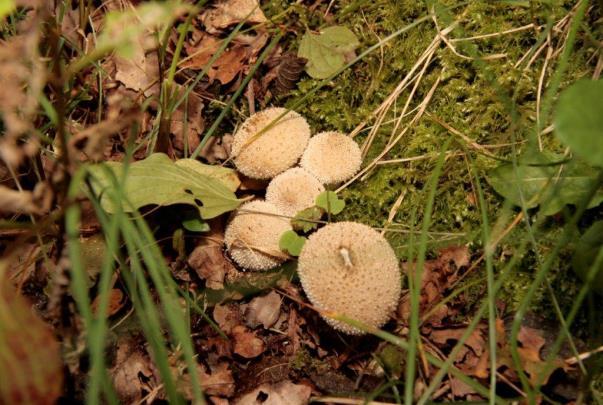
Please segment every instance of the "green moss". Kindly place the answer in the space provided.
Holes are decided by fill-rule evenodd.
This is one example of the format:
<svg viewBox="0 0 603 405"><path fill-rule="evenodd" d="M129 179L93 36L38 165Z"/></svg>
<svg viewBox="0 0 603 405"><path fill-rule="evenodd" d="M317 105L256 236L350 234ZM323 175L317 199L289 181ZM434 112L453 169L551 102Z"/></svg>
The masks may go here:
<svg viewBox="0 0 603 405"><path fill-rule="evenodd" d="M490 221L494 223L501 209L502 200L486 183L485 174L500 162L477 153L429 117L423 116L387 155L386 160L428 155L428 159L376 166L366 179L357 181L340 193L347 203L346 209L336 220L354 220L378 227L385 224L392 206L403 191L405 196L394 218L396 232L385 234L403 260L409 240L408 230L421 228L428 191L427 187L441 147L448 138L455 137L448 152L470 152L476 172L461 154L447 159L438 186L430 229L429 248L432 255L439 246L454 243L467 243L478 251L482 249L481 213L476 205L475 172L484 190ZM417 89L411 105L411 110L424 98L437 79L441 80L426 111L459 131L472 141L484 145L496 145L525 140L534 132L538 83L544 60L543 53L527 68L514 66L537 42L538 33L530 29L505 35L465 42L455 42L456 52L466 55L487 55L504 54L503 58L476 62L460 57L443 44L438 48ZM314 131L333 130L348 132L369 118L372 111L393 91L429 45L437 33L436 27L430 20L414 28L388 43L334 79L325 87L309 98L299 112L308 118ZM426 3L407 0L373 0L342 3L331 8L335 20L325 21L323 5L310 13L296 8L300 37L307 24L312 30L331 23L345 25L354 31L362 43L361 50L427 13ZM448 37L459 38L508 30L532 23L545 24L547 20L558 21L575 5L570 1L535 2L531 8L518 3L475 1L453 9L454 17L461 23ZM531 247L516 269L516 274L504 285L501 298L514 310L532 282L536 261ZM567 256L556 261L548 277L557 292L564 310L570 305L579 285L570 268ZM387 115L365 159L365 165L381 152L392 135L394 124L409 94L408 88L397 101L396 108ZM593 70L592 50L580 45L584 39L580 38L563 82L567 84ZM497 253L496 271L502 269L508 257L526 235L526 228L519 224ZM552 226L539 237L539 253L544 256L559 236L561 226ZM550 298L541 286L532 308L552 316ZM317 81L305 77L287 104L291 105L315 86ZM561 148L550 134L543 137L545 148L555 150ZM513 149L505 147L494 150L497 155L510 158ZM439 12L438 25L445 28L445 13ZM359 143L365 142L368 131L363 131L356 138ZM516 123L511 120L511 99L517 115ZM546 69L549 78L556 64L550 63ZM296 41L289 43L289 49L296 50ZM402 121L402 127L410 122L408 117ZM518 152L526 147L520 144Z"/></svg>

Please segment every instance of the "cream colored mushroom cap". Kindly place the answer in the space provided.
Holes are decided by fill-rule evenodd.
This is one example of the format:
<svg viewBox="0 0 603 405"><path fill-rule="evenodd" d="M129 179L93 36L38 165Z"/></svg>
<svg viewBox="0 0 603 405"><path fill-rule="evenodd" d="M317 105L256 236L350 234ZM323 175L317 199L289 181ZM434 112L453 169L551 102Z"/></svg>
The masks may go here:
<svg viewBox="0 0 603 405"><path fill-rule="evenodd" d="M362 161L361 151L357 143L350 137L342 133L336 132L322 132L312 137L301 159L300 165L316 177L322 184L336 184L350 179L360 168Z"/></svg>
<svg viewBox="0 0 603 405"><path fill-rule="evenodd" d="M277 266L286 260L287 256L279 249L279 240L284 232L292 228L288 219L281 216L281 212L272 204L262 200L256 200L244 204L237 210L229 222L225 231L224 238L227 250L234 261L245 269L254 270L267 270Z"/></svg>
<svg viewBox="0 0 603 405"><path fill-rule="evenodd" d="M269 184L266 190L266 200L274 205L285 215L292 217L300 211L315 205L316 197L325 190L324 186L313 176L305 170L301 168L292 168L275 177Z"/></svg>
<svg viewBox="0 0 603 405"><path fill-rule="evenodd" d="M304 118L294 111L290 111L272 127L258 135L264 129L274 120L287 110L283 108L269 108L254 114L247 119L235 134L232 145L232 154L238 170L247 176L256 179L270 179L292 167L297 163L307 145L311 133L309 126Z"/></svg>
<svg viewBox="0 0 603 405"><path fill-rule="evenodd" d="M401 292L401 277L398 262L393 250L384 237L368 226L352 222L340 222L327 225L310 235L301 252L298 262L298 272L302 286L311 303L320 310L336 312L374 327L380 327L388 320L398 304ZM323 316L326 321L336 329L349 334L363 334L364 332L345 323Z"/></svg>

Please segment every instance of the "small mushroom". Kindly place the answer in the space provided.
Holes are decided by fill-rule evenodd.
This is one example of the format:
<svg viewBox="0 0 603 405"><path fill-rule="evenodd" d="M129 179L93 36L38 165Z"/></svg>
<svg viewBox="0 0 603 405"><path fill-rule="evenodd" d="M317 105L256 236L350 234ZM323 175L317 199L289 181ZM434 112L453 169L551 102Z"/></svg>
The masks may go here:
<svg viewBox="0 0 603 405"><path fill-rule="evenodd" d="M283 233L292 228L289 222L273 204L260 200L255 200L242 205L234 214L225 230L224 239L228 252L234 261L244 269L255 270L266 270L276 267L289 257L279 249L279 241Z"/></svg>
<svg viewBox="0 0 603 405"><path fill-rule="evenodd" d="M310 235L301 252L298 262L298 272L303 289L311 302L319 310L336 312L374 327L380 327L388 320L395 309L400 298L401 290L401 277L398 262L393 250L384 237L368 226L353 222L331 223ZM363 334L364 332L343 322L323 316L324 319L337 330L354 335Z"/></svg>
<svg viewBox="0 0 603 405"><path fill-rule="evenodd" d="M301 159L300 165L314 176L322 183L328 185L340 183L349 179L359 170L362 162L362 158L360 149L356 142L350 137L342 133L336 132L322 132L312 137Z"/></svg>
<svg viewBox="0 0 603 405"><path fill-rule="evenodd" d="M274 205L285 215L292 217L302 210L313 206L318 195L325 190L324 186L313 176L305 170L301 168L292 168L275 177L269 184L266 190L266 200Z"/></svg>
<svg viewBox="0 0 603 405"><path fill-rule="evenodd" d="M310 129L305 119L293 110L288 112L272 126L268 126L282 114L286 112L286 108L270 108L254 114L247 119L235 134L232 146L232 153L236 167L242 173L250 178L263 180L270 179L292 167L297 163L307 145L310 135Z"/></svg>

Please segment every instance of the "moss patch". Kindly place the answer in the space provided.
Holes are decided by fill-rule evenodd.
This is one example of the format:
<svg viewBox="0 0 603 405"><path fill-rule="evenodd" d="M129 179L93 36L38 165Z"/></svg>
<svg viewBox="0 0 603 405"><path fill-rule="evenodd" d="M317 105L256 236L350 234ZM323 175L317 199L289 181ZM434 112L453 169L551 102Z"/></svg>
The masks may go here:
<svg viewBox="0 0 603 405"><path fill-rule="evenodd" d="M384 226L392 206L401 193L406 193L394 218L394 230L386 235L402 259L406 256L410 228L420 228L427 197L427 186L442 145L451 136L455 137L448 152L454 155L447 159L438 186L430 231L430 250L452 243L466 243L482 251L481 215L476 203L475 172L483 186L490 219L494 222L503 202L486 183L484 175L500 162L476 152L462 140L425 115L419 122L411 127L385 158L389 160L413 157L426 157L421 160L376 166L365 179L357 181L341 193L348 206L337 220L355 220L377 227ZM538 82L544 63L543 53L526 68L529 57L518 63L537 43L539 33L531 28L512 33L474 40L453 42L456 52L441 43L417 88L409 110L416 107L436 81L441 80L426 111L463 134L472 141L484 145L497 146L492 152L504 158L510 158L514 152L506 143L526 141L534 131ZM348 132L370 117L371 112L394 90L436 36L437 28L433 21L428 21L406 32L337 77L327 86L310 98L299 111L308 118L314 131L333 130ZM362 42L361 50L427 13L426 3L407 0L375 0L350 2L332 9L334 20L325 20L320 6L313 12L296 10L299 25L316 29L323 25L340 24L351 28ZM447 36L451 39L505 31L533 23L544 25L549 21L555 22L566 16L574 3L566 1L557 1L550 4L519 2L472 2L453 9L454 18L461 24ZM565 310L579 286L565 258L557 261L549 277ZM526 258L520 263L517 276L505 284L502 295L513 310L532 281L535 264ZM381 152L392 135L396 121L411 88L403 92L379 129L365 159L365 165ZM586 35L579 34L578 42L564 81L565 85L592 72L597 58L591 58L593 49L584 45ZM527 230L519 224L498 251L497 271L504 266L507 252L513 252ZM545 255L558 233L558 227L552 227L538 241L538 252ZM305 78L287 103L291 105L316 85L316 81ZM543 287L534 303L534 308L551 315L549 297ZM559 147L550 134L542 136L545 148L559 151ZM504 57L476 62L460 55L490 57L504 53ZM512 124L509 100L512 100L518 119ZM366 129L355 138L362 144L368 138ZM546 72L549 79L556 66L550 62ZM462 154L468 150L476 171ZM402 119L400 129L410 122L409 116ZM517 154L526 148L524 143L517 145ZM437 20L440 30L446 25L443 20ZM290 49L295 50L296 42L291 42Z"/></svg>

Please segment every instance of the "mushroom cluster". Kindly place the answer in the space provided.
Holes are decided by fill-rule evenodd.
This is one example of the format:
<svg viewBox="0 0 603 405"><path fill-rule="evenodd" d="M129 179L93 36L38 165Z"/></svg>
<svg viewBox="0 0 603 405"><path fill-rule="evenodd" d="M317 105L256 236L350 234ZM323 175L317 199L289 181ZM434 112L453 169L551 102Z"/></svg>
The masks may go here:
<svg viewBox="0 0 603 405"><path fill-rule="evenodd" d="M303 117L296 113L282 108L270 108L250 116L235 134L232 147L232 157L238 171L252 179L270 181L266 189L265 200L254 200L243 205L232 215L225 232L225 245L232 259L243 269L261 271L276 267L290 257L281 250L281 238L287 231L292 232L291 219L301 212L318 204L317 198L328 188L351 179L359 171L362 161L360 148L352 138L340 132L322 132L312 136L309 126ZM312 304L320 311L327 323L344 333L361 334L361 330L329 317L329 312L343 314L373 327L380 327L388 320L400 297L401 287L398 261L391 247L383 236L366 225L352 222L330 223L311 234L299 252L298 271L303 288Z"/></svg>
<svg viewBox="0 0 603 405"><path fill-rule="evenodd" d="M361 163L360 148L352 138L341 133L333 132L324 132L311 137L311 130L305 119L297 113L283 108L269 108L251 115L234 135L232 147L233 161L239 172L252 179L259 180L271 180L266 189L265 201L258 210L266 209L268 203L272 207L268 210L271 215L281 215L282 223L304 209L314 206L317 196L325 190L325 185L334 185L349 179L359 170ZM258 223L269 214L258 213L251 217L243 212L250 207L246 205L234 214L227 228L227 234L233 239L241 239L233 248L231 242L227 241L227 249L234 261L244 269L253 270L267 270L280 264L278 245L278 238L273 239L271 244L267 244L263 232L246 231L245 237L237 237L243 231L240 223L247 224L251 229L255 229L254 223ZM274 250L278 254L270 260L270 255ZM258 252L258 246L269 249ZM240 215L245 215L246 219L240 219Z"/></svg>

